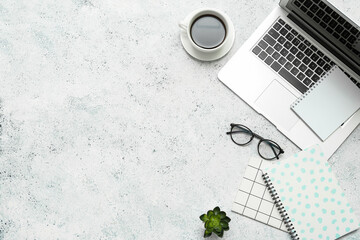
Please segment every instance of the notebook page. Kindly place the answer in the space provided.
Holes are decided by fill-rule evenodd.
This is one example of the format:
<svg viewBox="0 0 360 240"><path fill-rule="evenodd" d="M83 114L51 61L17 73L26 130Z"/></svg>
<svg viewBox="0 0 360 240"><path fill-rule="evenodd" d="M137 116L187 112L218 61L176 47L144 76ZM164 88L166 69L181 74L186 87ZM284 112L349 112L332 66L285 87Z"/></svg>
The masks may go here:
<svg viewBox="0 0 360 240"><path fill-rule="evenodd" d="M291 107L296 114L323 140L327 138L358 110L360 107L360 89L336 66L330 70L330 72L323 76L318 83L295 102Z"/></svg>
<svg viewBox="0 0 360 240"><path fill-rule="evenodd" d="M240 187L237 192L235 200L232 207L232 211L252 219L270 226L283 231L287 231L283 221L277 209L273 200L270 195L262 178L262 173L261 168L264 167L269 166L269 161L264 160L259 157L252 157L249 162L244 175L242 179Z"/></svg>
<svg viewBox="0 0 360 240"><path fill-rule="evenodd" d="M280 161L263 171L268 174L269 178L291 221L300 239L336 239L358 228L359 222L339 185L337 180L322 152L319 146L317 145L297 154L283 161Z"/></svg>

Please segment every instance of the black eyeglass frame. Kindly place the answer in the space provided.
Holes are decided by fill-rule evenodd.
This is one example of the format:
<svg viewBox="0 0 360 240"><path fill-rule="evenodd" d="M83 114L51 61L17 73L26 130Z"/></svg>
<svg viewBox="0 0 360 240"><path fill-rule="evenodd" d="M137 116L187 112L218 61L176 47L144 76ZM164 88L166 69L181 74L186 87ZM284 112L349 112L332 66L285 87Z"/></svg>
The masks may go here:
<svg viewBox="0 0 360 240"><path fill-rule="evenodd" d="M269 139L266 139L259 135L255 133L247 127L241 124L237 124L231 123L230 126L231 126L231 130L230 132L226 132L227 135L230 135L232 141L236 144L240 146L244 146L248 144L255 138L259 139L260 140L257 146L257 149L258 153L263 159L268 160L279 159L280 154L284 154L284 150L275 142ZM239 131L232 131L234 127L237 127L241 129L247 130L249 135L251 135L250 139L248 142L241 144L237 142L233 139L232 134L234 133L241 132ZM259 149L262 142L264 142L271 143L269 144L275 156L276 157L271 158L267 158L265 157L261 154ZM274 147L278 149L279 151L278 155L275 150L274 151Z"/></svg>

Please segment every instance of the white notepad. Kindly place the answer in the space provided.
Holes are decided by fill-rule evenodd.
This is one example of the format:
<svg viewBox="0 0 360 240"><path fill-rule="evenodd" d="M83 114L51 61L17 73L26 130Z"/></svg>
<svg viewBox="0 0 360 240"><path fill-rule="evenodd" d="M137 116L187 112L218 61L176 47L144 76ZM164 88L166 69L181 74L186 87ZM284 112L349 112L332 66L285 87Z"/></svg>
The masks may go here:
<svg viewBox="0 0 360 240"><path fill-rule="evenodd" d="M287 231L284 222L275 205L274 201L271 196L268 190L262 177L262 173L261 168L269 166L270 162L262 159L258 156L256 157L252 157L249 162L242 180L241 185L237 192L235 200L233 204L232 211L270 226L283 231Z"/></svg>
<svg viewBox="0 0 360 240"><path fill-rule="evenodd" d="M335 66L318 81L318 82L291 105L291 109L323 140L325 140L360 108L360 90L344 73L338 66Z"/></svg>

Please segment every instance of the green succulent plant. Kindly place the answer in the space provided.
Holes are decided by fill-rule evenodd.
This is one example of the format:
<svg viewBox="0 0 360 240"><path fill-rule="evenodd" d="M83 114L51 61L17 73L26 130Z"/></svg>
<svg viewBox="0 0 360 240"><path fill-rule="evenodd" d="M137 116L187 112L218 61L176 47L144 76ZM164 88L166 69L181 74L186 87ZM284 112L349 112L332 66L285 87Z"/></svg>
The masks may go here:
<svg viewBox="0 0 360 240"><path fill-rule="evenodd" d="M224 211L220 211L220 207L216 207L212 210L208 210L207 214L201 214L200 219L205 223L204 228L205 226L204 238L209 237L211 236L213 232L218 236L222 238L225 231L229 230L229 222L232 220L228 217L227 217L225 212Z"/></svg>

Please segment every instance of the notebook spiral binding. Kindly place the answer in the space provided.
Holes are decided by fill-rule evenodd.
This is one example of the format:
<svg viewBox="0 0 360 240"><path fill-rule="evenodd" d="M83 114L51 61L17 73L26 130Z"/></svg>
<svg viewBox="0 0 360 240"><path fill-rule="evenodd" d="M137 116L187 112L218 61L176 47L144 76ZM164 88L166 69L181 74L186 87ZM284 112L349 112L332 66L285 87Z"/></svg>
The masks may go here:
<svg viewBox="0 0 360 240"><path fill-rule="evenodd" d="M277 208L281 216L290 235L292 240L300 240L300 239L288 215L271 181L270 178L267 173L266 173L262 175L262 177L269 191L270 195L274 201Z"/></svg>
<svg viewBox="0 0 360 240"><path fill-rule="evenodd" d="M314 90L321 82L325 80L327 76L333 72L334 70L338 68L338 66L336 65L330 69L326 74L322 76L320 80L317 82L310 88L290 106L292 109L296 107L302 100L306 98L306 96Z"/></svg>

